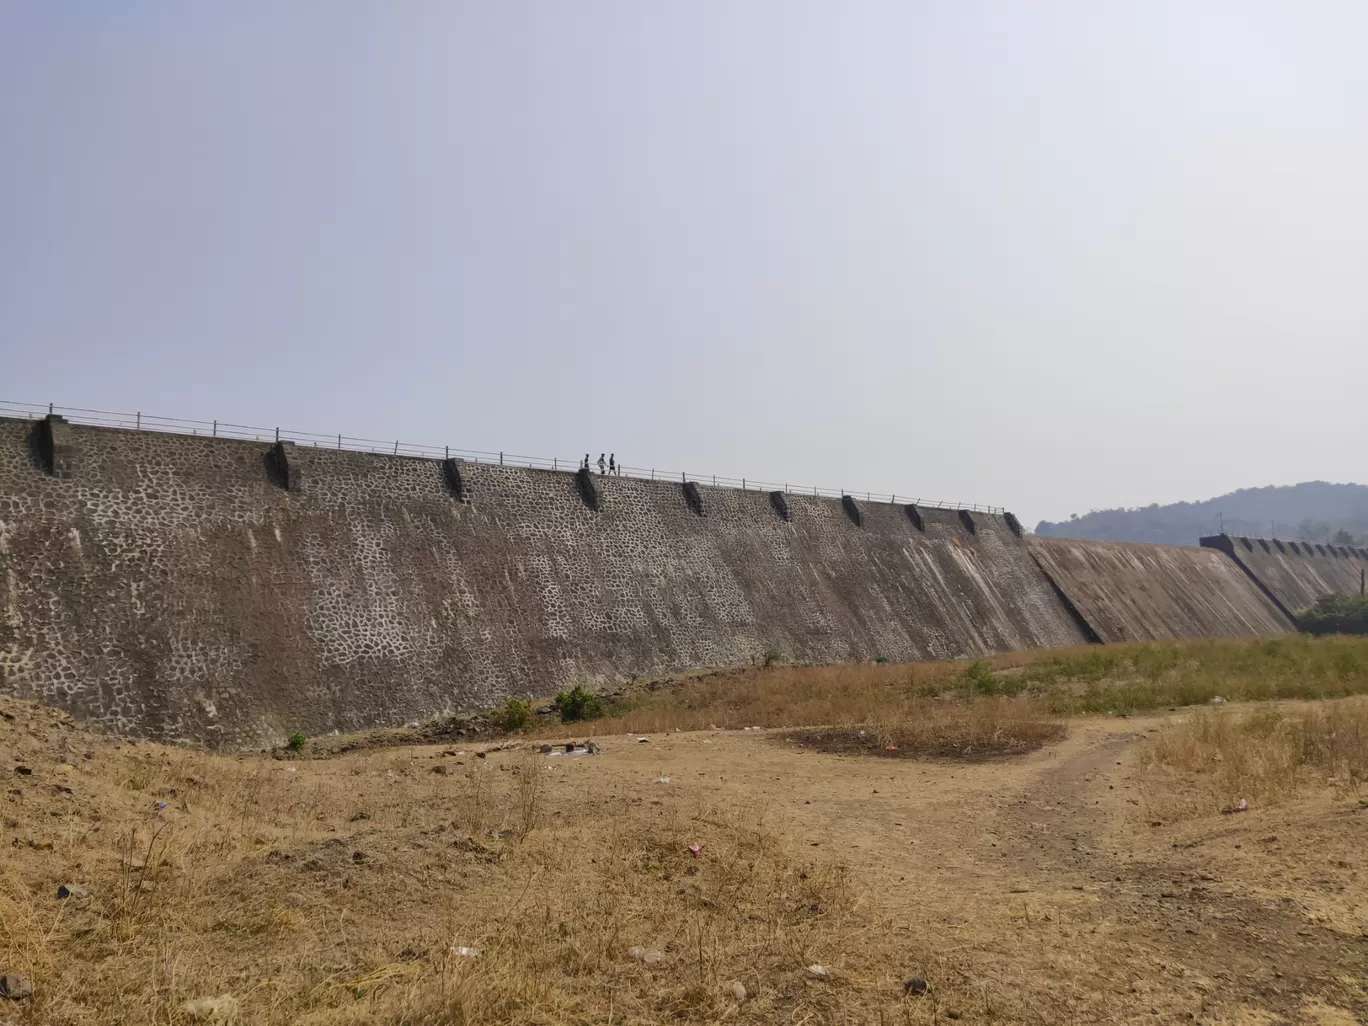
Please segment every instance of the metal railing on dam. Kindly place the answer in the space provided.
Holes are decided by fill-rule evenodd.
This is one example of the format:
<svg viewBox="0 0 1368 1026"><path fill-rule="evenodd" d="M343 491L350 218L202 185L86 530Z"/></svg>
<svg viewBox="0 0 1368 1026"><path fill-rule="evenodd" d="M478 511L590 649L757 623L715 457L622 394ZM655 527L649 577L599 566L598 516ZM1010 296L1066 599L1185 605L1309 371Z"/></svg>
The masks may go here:
<svg viewBox="0 0 1368 1026"><path fill-rule="evenodd" d="M288 441L294 444L431 459L455 458L468 461L574 473L583 463L583 459L535 456L351 436L245 425L226 421L176 418L138 412L130 413L0 400L0 416L33 420L53 414L77 424L128 430L217 437L262 442ZM926 499L909 493L882 493L764 481L749 478L620 465L619 474L642 479L688 481L746 490L769 491L839 498L846 495L872 502L908 503L927 508L966 510L991 514L1004 514L1005 507L965 502Z"/></svg>

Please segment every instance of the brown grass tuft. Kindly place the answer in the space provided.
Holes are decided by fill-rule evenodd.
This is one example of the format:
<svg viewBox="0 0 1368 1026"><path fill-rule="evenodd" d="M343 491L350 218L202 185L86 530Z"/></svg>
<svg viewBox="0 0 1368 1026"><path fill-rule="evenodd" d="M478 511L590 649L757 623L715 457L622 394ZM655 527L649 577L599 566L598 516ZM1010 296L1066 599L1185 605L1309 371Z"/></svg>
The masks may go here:
<svg viewBox="0 0 1368 1026"><path fill-rule="evenodd" d="M1287 802L1309 788L1331 786L1359 793L1368 777L1368 698L1351 698L1313 706L1287 705L1262 708L1252 711L1204 710L1163 730L1150 744L1144 761L1150 773L1182 774L1189 786L1177 806L1188 815L1201 815L1237 807L1240 798L1266 806Z"/></svg>

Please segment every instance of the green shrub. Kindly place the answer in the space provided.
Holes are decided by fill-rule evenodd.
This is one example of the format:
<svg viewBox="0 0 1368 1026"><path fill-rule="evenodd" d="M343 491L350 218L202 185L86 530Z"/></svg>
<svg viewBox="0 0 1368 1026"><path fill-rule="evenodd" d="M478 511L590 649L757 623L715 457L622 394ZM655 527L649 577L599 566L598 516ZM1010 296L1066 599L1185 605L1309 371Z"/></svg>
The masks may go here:
<svg viewBox="0 0 1368 1026"><path fill-rule="evenodd" d="M585 690L582 684L576 684L570 691L557 694L553 703L560 715L563 722L567 722L598 719L603 716L605 712L603 700L599 695Z"/></svg>
<svg viewBox="0 0 1368 1026"><path fill-rule="evenodd" d="M508 696L501 707L496 710L492 718L497 726L506 731L512 732L522 730L529 723L532 713L531 703L512 696Z"/></svg>
<svg viewBox="0 0 1368 1026"><path fill-rule="evenodd" d="M1327 595L1321 598L1310 608L1297 613L1296 619L1299 630L1314 635L1343 634L1368 635L1368 597Z"/></svg>
<svg viewBox="0 0 1368 1026"><path fill-rule="evenodd" d="M779 661L781 657L779 652L775 649L771 648L765 651L762 656L762 665L767 667Z"/></svg>
<svg viewBox="0 0 1368 1026"><path fill-rule="evenodd" d="M293 751L298 752L303 749L307 741L306 735L300 731L296 730L290 734L287 743L288 747Z"/></svg>
<svg viewBox="0 0 1368 1026"><path fill-rule="evenodd" d="M996 694L1000 689L1000 682L991 665L983 661L973 661L963 672L962 677L967 688L974 692L985 694Z"/></svg>

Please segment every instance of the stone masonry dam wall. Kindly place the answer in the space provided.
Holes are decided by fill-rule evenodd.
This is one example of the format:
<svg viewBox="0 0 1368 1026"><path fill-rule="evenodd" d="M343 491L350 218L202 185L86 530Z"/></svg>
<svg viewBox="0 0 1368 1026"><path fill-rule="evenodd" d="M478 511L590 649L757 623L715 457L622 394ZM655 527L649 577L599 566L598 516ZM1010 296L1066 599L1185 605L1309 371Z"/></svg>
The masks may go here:
<svg viewBox="0 0 1368 1026"><path fill-rule="evenodd" d="M1277 635L1291 631L1292 623L1236 563L1213 549L1035 536L1028 539L1028 547L1043 570L1101 642Z"/></svg>
<svg viewBox="0 0 1368 1026"><path fill-rule="evenodd" d="M238 746L277 742L295 728L311 734L397 723L491 706L505 694L544 695L566 686L755 661L770 649L795 662L941 659L1077 643L1273 634L1292 630L1290 614L1328 592L1357 592L1368 552L1221 536L1193 548L1022 537L1014 517L706 486L75 425L51 418L38 422L0 419L0 692L45 701L125 732Z"/></svg>
<svg viewBox="0 0 1368 1026"><path fill-rule="evenodd" d="M1201 539L1201 546L1223 552L1246 572L1285 614L1291 616L1313 605L1317 599L1330 594L1349 595L1359 594L1368 566L1368 553L1363 549L1312 543L1248 538L1239 536L1218 535Z"/></svg>
<svg viewBox="0 0 1368 1026"><path fill-rule="evenodd" d="M710 487L352 452L41 422L0 419L0 691L64 707L117 729L161 738L213 738L235 746L277 741L290 731L347 730L487 706L506 694L541 695L579 680L590 684L701 666L746 663L775 648L785 660L934 659L1082 642L1086 637L1006 517Z"/></svg>

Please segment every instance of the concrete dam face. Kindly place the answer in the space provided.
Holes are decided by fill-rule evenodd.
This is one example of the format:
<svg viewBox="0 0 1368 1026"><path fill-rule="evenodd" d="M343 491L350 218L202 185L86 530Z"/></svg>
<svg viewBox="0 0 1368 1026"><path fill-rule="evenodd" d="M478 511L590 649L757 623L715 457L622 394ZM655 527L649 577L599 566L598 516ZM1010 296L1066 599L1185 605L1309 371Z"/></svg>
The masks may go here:
<svg viewBox="0 0 1368 1026"><path fill-rule="evenodd" d="M312 734L401 722L491 706L507 694L544 695L577 682L596 684L699 667L751 663L770 650L794 662L940 659L1102 640L1279 633L1291 623L1248 564L1222 551L1022 539L1014 517L656 481L75 425L49 420L0 420L0 691L53 704L127 733L245 745L276 742L295 728Z"/></svg>

